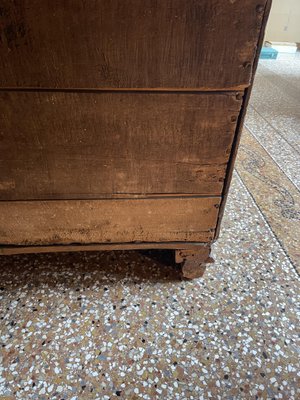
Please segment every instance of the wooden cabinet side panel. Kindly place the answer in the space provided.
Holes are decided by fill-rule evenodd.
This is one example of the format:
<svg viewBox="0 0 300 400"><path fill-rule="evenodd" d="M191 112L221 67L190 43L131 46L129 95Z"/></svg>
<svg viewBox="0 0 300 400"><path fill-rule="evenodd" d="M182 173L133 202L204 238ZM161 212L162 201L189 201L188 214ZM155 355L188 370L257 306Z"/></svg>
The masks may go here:
<svg viewBox="0 0 300 400"><path fill-rule="evenodd" d="M263 11L263 16L261 28L257 42L256 51L250 85L245 91L242 104L241 110L237 124L233 142L229 161L227 165L226 176L223 189L222 198L218 219L217 226L214 239L217 240L221 229L221 224L225 209L226 203L233 174L235 162L237 155L242 132L244 122L253 86L253 84L259 60L261 48L262 48L266 28L272 4L272 0L267 0L265 7Z"/></svg>

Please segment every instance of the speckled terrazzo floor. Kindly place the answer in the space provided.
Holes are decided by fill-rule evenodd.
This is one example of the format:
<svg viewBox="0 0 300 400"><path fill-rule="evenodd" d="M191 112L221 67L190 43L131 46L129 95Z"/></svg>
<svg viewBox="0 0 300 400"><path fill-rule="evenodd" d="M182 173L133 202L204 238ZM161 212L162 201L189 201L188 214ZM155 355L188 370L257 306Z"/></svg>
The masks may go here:
<svg viewBox="0 0 300 400"><path fill-rule="evenodd" d="M299 279L296 268L297 254L290 256L283 230L271 219L270 208L277 212L278 194L274 188L269 189L269 203L259 194L269 186L276 167L282 173L277 183L284 187L289 182L288 190L295 196L293 180L294 166L279 165L280 152L276 148L276 143L262 143L263 131L255 130L255 121L246 120L247 128L237 170L234 177L220 239L214 247L215 264L209 267L203 279L191 281L181 281L177 270L168 259L168 253L147 252L75 253L13 256L0 258L1 283L0 288L1 355L0 360L0 399L63 399L67 400L124 398L129 399L299 399L300 395L299 331ZM264 167L254 162L258 156L264 158ZM244 150L250 145L255 155ZM263 64L258 76L263 75L265 68ZM259 98L255 88L253 98ZM290 222L291 212L285 223ZM294 212L298 205L294 202Z"/></svg>
<svg viewBox="0 0 300 400"><path fill-rule="evenodd" d="M296 269L300 272L300 181L299 177L300 165L300 52L293 55L280 54L278 60L266 60L260 61L246 119L244 132L242 137L240 150L236 166L239 175L254 199L267 222Z"/></svg>

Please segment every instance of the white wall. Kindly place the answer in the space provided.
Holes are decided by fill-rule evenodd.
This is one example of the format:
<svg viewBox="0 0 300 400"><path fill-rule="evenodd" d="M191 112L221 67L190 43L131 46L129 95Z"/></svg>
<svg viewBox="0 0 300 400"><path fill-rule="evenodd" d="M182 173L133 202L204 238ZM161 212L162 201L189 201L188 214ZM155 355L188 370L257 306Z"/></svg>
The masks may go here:
<svg viewBox="0 0 300 400"><path fill-rule="evenodd" d="M268 23L266 30L265 40L273 41L278 42L295 42L300 43L300 0L273 0L273 3Z"/></svg>

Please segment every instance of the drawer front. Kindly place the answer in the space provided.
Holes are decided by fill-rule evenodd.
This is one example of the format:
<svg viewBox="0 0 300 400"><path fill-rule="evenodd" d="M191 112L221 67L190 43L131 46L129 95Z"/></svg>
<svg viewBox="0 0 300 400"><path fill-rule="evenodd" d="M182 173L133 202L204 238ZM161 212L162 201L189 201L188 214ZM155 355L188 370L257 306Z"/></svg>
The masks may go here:
<svg viewBox="0 0 300 400"><path fill-rule="evenodd" d="M0 139L0 200L59 199L80 199L99 198L125 194L187 194L218 195L222 192L226 169L242 99L235 93L216 94L162 93L123 93L93 92L89 93L37 92L0 92L0 108L2 112Z"/></svg>
<svg viewBox="0 0 300 400"><path fill-rule="evenodd" d="M217 0L66 0L24 0L20 1L2 0L0 23L1 34L0 49L0 86L6 88L21 87L70 88L187 88L207 90L212 89L241 89L249 85L255 53L265 7L267 0L245 0L241 1Z"/></svg>
<svg viewBox="0 0 300 400"><path fill-rule="evenodd" d="M42 245L80 243L91 243L168 242L186 241L195 242L206 242L212 240L214 234L220 201L220 197L200 198L187 198L157 199L87 200L12 202L0 202L0 245Z"/></svg>

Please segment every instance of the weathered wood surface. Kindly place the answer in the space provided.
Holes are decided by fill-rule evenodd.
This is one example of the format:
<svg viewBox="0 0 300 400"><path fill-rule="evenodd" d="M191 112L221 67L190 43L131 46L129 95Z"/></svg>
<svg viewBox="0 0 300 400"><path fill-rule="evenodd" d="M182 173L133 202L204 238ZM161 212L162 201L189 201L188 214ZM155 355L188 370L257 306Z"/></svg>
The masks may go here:
<svg viewBox="0 0 300 400"><path fill-rule="evenodd" d="M267 0L165 0L160 2L152 0L2 0L0 6L0 201L0 254L55 250L64 251L120 248L177 248L177 261L184 262L183 275L190 278L201 275L210 259L207 246L216 238L225 204L248 100L271 1ZM194 248L197 242L202 243L201 249Z"/></svg>
<svg viewBox="0 0 300 400"><path fill-rule="evenodd" d="M260 52L263 44L265 32L269 15L271 8L272 4L272 0L267 0L264 11L262 21L261 28L257 40L257 51L256 51L251 79L250 86L245 90L243 98L242 106L237 125L233 143L229 160L226 173L226 178L224 184L222 195L222 200L215 233L215 240L218 239L221 227L222 220L225 209L227 199L233 174L235 162L241 137L244 122L251 93L253 86L254 79L258 64L259 60Z"/></svg>
<svg viewBox="0 0 300 400"><path fill-rule="evenodd" d="M220 201L220 197L186 197L188 198L120 200L92 200L26 201L22 202L16 201L0 201L0 245L43 245L54 244L122 242L148 242L191 241L206 242L211 240L214 233Z"/></svg>
<svg viewBox="0 0 300 400"><path fill-rule="evenodd" d="M249 85L258 37L267 0L245 0L241 1L225 0L165 0L161 1L151 0L1 0L0 27L1 31L0 52L0 87L13 88L21 87L42 88L145 88L177 89L184 88L207 90L241 90Z"/></svg>
<svg viewBox="0 0 300 400"><path fill-rule="evenodd" d="M118 194L146 194L169 193L213 195L221 195L226 168L242 100L241 93L180 93L70 92L57 92L5 91L0 93L0 107L2 115L0 137L0 200L52 199L78 199L101 198Z"/></svg>
<svg viewBox="0 0 300 400"><path fill-rule="evenodd" d="M207 243L189 242L164 242L158 243L154 242L140 243L134 242L136 243L107 243L72 245L59 245L37 246L14 246L10 245L4 246L0 246L0 255L28 254L35 253L69 252L85 251L104 251L127 250L143 250L147 249L164 250L168 250L183 249L196 251L201 249Z"/></svg>
<svg viewBox="0 0 300 400"><path fill-rule="evenodd" d="M197 249L193 249L175 250L175 259L177 263L182 263L182 276L187 279L193 279L197 278L202 277L206 269L206 265L214 262L214 258L210 257L211 249L211 245L207 244L202 246Z"/></svg>

